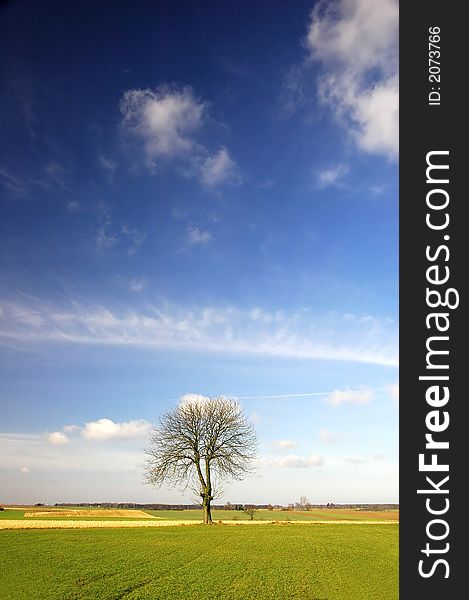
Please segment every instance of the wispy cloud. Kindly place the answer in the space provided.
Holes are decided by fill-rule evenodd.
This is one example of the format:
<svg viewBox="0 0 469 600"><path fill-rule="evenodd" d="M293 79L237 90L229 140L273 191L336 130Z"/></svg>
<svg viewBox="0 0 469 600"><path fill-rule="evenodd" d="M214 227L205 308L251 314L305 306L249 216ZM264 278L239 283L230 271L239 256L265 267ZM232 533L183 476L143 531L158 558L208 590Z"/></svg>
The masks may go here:
<svg viewBox="0 0 469 600"><path fill-rule="evenodd" d="M369 464L378 462L381 463L386 461L386 455L382 453L376 453L371 456L353 455L344 457L343 460L344 462L357 465L360 464Z"/></svg>
<svg viewBox="0 0 469 600"><path fill-rule="evenodd" d="M54 189L69 190L72 174L72 169L58 161L52 160L37 168L34 173L22 174L0 166L0 191L2 187L11 198L25 198L38 189L50 191Z"/></svg>
<svg viewBox="0 0 469 600"><path fill-rule="evenodd" d="M217 187L228 183L235 184L240 182L240 177L236 163L231 157L228 151L225 147L221 147L218 152L204 160L200 169L200 179L202 183L211 188Z"/></svg>
<svg viewBox="0 0 469 600"><path fill-rule="evenodd" d="M117 233L110 232L108 225L102 225L96 232L95 241L97 249L101 251L107 251L112 249L116 247L118 243L119 239Z"/></svg>
<svg viewBox="0 0 469 600"><path fill-rule="evenodd" d="M312 11L305 44L309 52L310 59L320 65L322 70L318 80L320 101L331 109L336 118L352 136L359 148L367 152L381 154L391 158L397 158L398 147L398 0L320 0Z"/></svg>
<svg viewBox="0 0 469 600"><path fill-rule="evenodd" d="M128 286L130 290L137 293L141 292L145 289L147 288L148 284L147 280L144 278L141 278L137 279L132 279L128 282Z"/></svg>
<svg viewBox="0 0 469 600"><path fill-rule="evenodd" d="M47 303L33 300L28 303L1 302L0 339L5 345L18 340L25 344L51 342L119 346L133 346L151 349L171 349L285 357L290 358L361 362L389 366L397 366L397 349L395 328L384 322L378 327L379 320L351 320L332 313L313 316L308 310L292 313L243 310L232 307L224 308L187 308L170 305L141 309L118 310L109 307L81 305L75 302L63 307L54 307ZM338 392L332 395L330 402L337 405L354 399L355 392Z"/></svg>
<svg viewBox="0 0 469 600"><path fill-rule="evenodd" d="M196 227L188 226L186 233L186 239L188 244L192 245L205 244L214 239L211 233L207 231L202 230Z"/></svg>
<svg viewBox="0 0 469 600"><path fill-rule="evenodd" d="M126 224L121 225L114 223L109 212L101 207L101 213L99 217L99 226L95 235L95 241L97 250L101 252L108 252L119 249L125 252L128 256L132 256L137 253L139 249L145 241L146 237L146 233L142 232L137 229Z"/></svg>
<svg viewBox="0 0 469 600"><path fill-rule="evenodd" d="M29 188L29 183L12 172L4 167L0 167L0 189L2 188L12 197L16 198L20 198L28 194Z"/></svg>
<svg viewBox="0 0 469 600"><path fill-rule="evenodd" d="M330 406L337 407L344 405L364 405L369 404L375 393L370 389L357 390L336 390L326 398L326 401Z"/></svg>
<svg viewBox="0 0 469 600"><path fill-rule="evenodd" d="M343 185L343 179L348 172L348 167L343 164L339 164L316 172L316 176L317 184L320 189L332 186L338 186Z"/></svg>
<svg viewBox="0 0 469 600"><path fill-rule="evenodd" d="M312 454L308 456L289 455L285 457L277 459L275 458L269 458L265 459L265 464L270 467L284 469L291 469L319 467L324 463L324 459L320 456L316 454Z"/></svg>
<svg viewBox="0 0 469 600"><path fill-rule="evenodd" d="M127 254L132 255L136 253L140 247L144 242L146 238L146 234L142 232L135 228L131 228L131 227L127 225L123 225L121 229L122 234L127 240Z"/></svg>
<svg viewBox="0 0 469 600"><path fill-rule="evenodd" d="M98 163L102 170L108 182L108 183L112 184L114 181L115 175L117 168L117 163L112 159L101 154L98 157Z"/></svg>
<svg viewBox="0 0 469 600"><path fill-rule="evenodd" d="M310 92L307 89L307 80L305 76L305 65L294 65L287 70L283 79L281 105L282 116L289 117L299 109L304 107L311 102Z"/></svg>
<svg viewBox="0 0 469 600"><path fill-rule="evenodd" d="M279 440L275 442L274 441L275 448L276 447L282 450L288 449L292 449L296 448L298 445L297 441L291 440Z"/></svg>
<svg viewBox="0 0 469 600"><path fill-rule="evenodd" d="M227 147L222 146L213 155L199 139L210 120L208 103L197 97L190 86L165 85L153 90L132 89L125 92L120 104L124 131L142 146L144 162L150 170L155 171L161 164L176 160L185 163L184 171L187 176L196 178L205 186L213 189L228 184L238 183L240 179L239 170Z"/></svg>
<svg viewBox="0 0 469 600"><path fill-rule="evenodd" d="M71 169L58 161L50 161L44 165L42 176L35 182L46 189L54 187L66 189L70 186L71 173Z"/></svg>
<svg viewBox="0 0 469 600"><path fill-rule="evenodd" d="M120 275L117 275L114 280L116 283L118 285L126 290L136 294L139 294L148 288L150 284L146 277L131 277L131 278Z"/></svg>

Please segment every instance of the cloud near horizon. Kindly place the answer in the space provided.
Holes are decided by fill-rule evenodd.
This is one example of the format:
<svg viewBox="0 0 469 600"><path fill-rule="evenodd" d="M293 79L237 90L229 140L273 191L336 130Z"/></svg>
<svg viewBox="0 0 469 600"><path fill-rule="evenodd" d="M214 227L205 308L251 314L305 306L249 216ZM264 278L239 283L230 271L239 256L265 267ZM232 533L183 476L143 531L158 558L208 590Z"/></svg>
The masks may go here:
<svg viewBox="0 0 469 600"><path fill-rule="evenodd" d="M55 445L63 445L69 443L69 439L65 433L60 431L56 431L47 435L47 440L50 444Z"/></svg>
<svg viewBox="0 0 469 600"><path fill-rule="evenodd" d="M348 404L349 405L364 405L369 404L374 394L373 390L369 389L365 389L361 390L336 390L324 399L330 406L337 407Z"/></svg>
<svg viewBox="0 0 469 600"><path fill-rule="evenodd" d="M271 458L265 459L266 466L283 469L296 469L301 468L301 469L317 467L321 466L324 462L324 458L316 454L312 454L306 457L305 456L291 455L281 458Z"/></svg>
<svg viewBox="0 0 469 600"><path fill-rule="evenodd" d="M297 441L291 440L279 440L275 442L274 443L275 447L282 450L291 449L295 449L298 445Z"/></svg>
<svg viewBox="0 0 469 600"><path fill-rule="evenodd" d="M47 434L46 438L49 444L56 446L65 445L70 442L70 434L77 434L82 438L93 441L101 441L131 439L148 436L152 426L148 421L141 419L119 423L107 418L101 418L96 420L85 423L84 426L72 425L65 425L61 431L57 431Z"/></svg>

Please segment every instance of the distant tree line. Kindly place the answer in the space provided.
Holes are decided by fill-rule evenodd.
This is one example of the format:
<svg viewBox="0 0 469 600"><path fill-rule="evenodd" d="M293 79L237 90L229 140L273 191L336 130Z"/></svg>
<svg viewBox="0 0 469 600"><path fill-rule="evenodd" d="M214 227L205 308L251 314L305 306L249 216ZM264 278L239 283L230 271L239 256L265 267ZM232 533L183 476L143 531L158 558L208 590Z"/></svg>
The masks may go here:
<svg viewBox="0 0 469 600"><path fill-rule="evenodd" d="M219 510L245 511L254 507L257 510L306 510L326 508L349 509L368 511L397 510L400 504L336 504L331 502L326 504L312 504L308 502L303 503L299 502L287 505L275 504L250 504L225 502L225 504L220 504L212 505L212 509ZM141 503L123 502L119 503L113 502L87 503L56 503L55 507L72 507L122 509L159 510L200 510L200 504L185 504ZM44 503L37 503L36 506L44 506Z"/></svg>

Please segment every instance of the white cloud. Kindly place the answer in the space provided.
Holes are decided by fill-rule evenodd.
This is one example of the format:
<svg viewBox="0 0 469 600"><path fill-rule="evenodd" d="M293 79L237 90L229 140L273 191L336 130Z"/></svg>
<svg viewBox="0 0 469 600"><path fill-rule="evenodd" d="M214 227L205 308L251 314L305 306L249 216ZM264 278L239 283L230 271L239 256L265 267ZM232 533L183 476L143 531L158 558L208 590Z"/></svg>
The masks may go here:
<svg viewBox="0 0 469 600"><path fill-rule="evenodd" d="M121 423L115 422L106 418L102 418L95 421L86 423L82 430L82 436L89 440L98 440L98 441L114 439L126 439L130 438L143 437L147 435L151 429L151 424L147 421L141 419Z"/></svg>
<svg viewBox="0 0 469 600"><path fill-rule="evenodd" d="M326 402L333 407L338 407L345 404L354 405L365 405L369 403L374 395L372 390L366 389L357 391L347 390L336 390L326 398Z"/></svg>
<svg viewBox="0 0 469 600"><path fill-rule="evenodd" d="M80 428L80 427L76 425L70 424L72 425L67 425L63 427L62 431L65 433L73 433L81 429Z"/></svg>
<svg viewBox="0 0 469 600"><path fill-rule="evenodd" d="M318 187L322 189L327 187L339 185L344 176L348 173L348 166L341 164L334 166L317 172L317 181Z"/></svg>
<svg viewBox="0 0 469 600"><path fill-rule="evenodd" d="M22 474L26 474L30 473L30 468L26 466L22 466L20 469L20 471Z"/></svg>
<svg viewBox="0 0 469 600"><path fill-rule="evenodd" d="M202 406L206 404L211 401L211 398L200 394L189 393L182 396L178 405L183 407L193 405L198 406Z"/></svg>
<svg viewBox="0 0 469 600"><path fill-rule="evenodd" d="M392 321L373 319L353 319L333 313L313 315L307 310L293 313L262 311L262 319L258 313L233 307L221 308L189 308L168 305L164 308L146 306L144 310L128 309L123 311L100 306L87 306L74 302L64 308L32 300L29 305L4 302L0 304L4 314L0 318L0 339L6 345L19 341L28 345L47 342L118 346L132 346L158 350L173 349L202 352L212 352L287 357L291 358L348 361L393 366L397 366L397 346L395 326Z"/></svg>
<svg viewBox="0 0 469 600"><path fill-rule="evenodd" d="M396 159L398 151L398 25L399 9L397 0L336 0L332 2L321 0L315 6L312 12L306 40L311 60L321 63L322 71L319 77L319 99L331 108L339 122L348 129L359 147L367 152L380 154Z"/></svg>
<svg viewBox="0 0 469 600"><path fill-rule="evenodd" d="M50 444L55 445L61 445L68 444L69 440L65 433L58 431L51 433L47 435L47 440Z"/></svg>
<svg viewBox="0 0 469 600"><path fill-rule="evenodd" d="M322 457L316 454L313 454L307 457L294 455L289 455L283 458L279 459L267 459L267 465L276 468L283 468L287 469L294 468L294 469L301 468L305 468L318 467L322 465L324 461Z"/></svg>
<svg viewBox="0 0 469 600"><path fill-rule="evenodd" d="M291 440L279 440L274 443L275 446L280 449L292 449L296 448L299 444L295 441Z"/></svg>
<svg viewBox="0 0 469 600"><path fill-rule="evenodd" d="M191 88L160 87L156 91L136 89L125 91L120 107L123 117L123 122L126 129L143 141L145 155L148 166L154 167L159 159L177 157L192 152L197 145L194 138L194 134L201 129L206 117L207 107L206 103L195 97Z"/></svg>
<svg viewBox="0 0 469 600"><path fill-rule="evenodd" d="M188 226L187 231L186 238L188 243L191 245L204 244L214 239L210 232L202 230L196 227Z"/></svg>
<svg viewBox="0 0 469 600"><path fill-rule="evenodd" d="M227 184L240 183L239 171L236 163L225 146L221 146L215 154L211 155L208 149L198 141L198 137L210 121L207 102L197 98L191 87L162 86L154 90L131 89L125 92L121 101L120 107L123 118L123 126L125 131L143 145L144 162L153 171L161 162L173 160L183 161L185 168L181 170L189 177L195 177L205 186L215 188Z"/></svg>
<svg viewBox="0 0 469 600"><path fill-rule="evenodd" d="M200 178L203 184L209 187L217 187L223 184L232 183L232 184L239 183L240 180L238 170L236 163L231 157L228 151L225 147L221 147L219 151L214 155L207 158L202 164L200 170Z"/></svg>

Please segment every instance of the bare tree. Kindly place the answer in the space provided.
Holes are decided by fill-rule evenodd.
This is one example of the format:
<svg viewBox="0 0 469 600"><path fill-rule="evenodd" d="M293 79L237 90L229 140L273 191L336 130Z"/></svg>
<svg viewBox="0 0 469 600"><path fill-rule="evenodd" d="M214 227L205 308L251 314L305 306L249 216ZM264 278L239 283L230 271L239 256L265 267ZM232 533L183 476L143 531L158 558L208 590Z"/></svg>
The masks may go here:
<svg viewBox="0 0 469 600"><path fill-rule="evenodd" d="M258 510L256 506L254 505L245 505L243 509L246 514L250 517L250 520L253 520L254 515L257 511Z"/></svg>
<svg viewBox="0 0 469 600"><path fill-rule="evenodd" d="M239 404L234 400L223 397L208 399L201 397L193 397L185 400L172 410L163 415L151 433L149 447L144 450L147 455L146 468L146 482L158 486L165 484L192 488L200 498L204 510L203 521L207 524L212 522L211 509L211 502L220 492L220 486L223 481L234 479L241 479L252 470L252 465L257 453L257 436L255 430L244 414Z"/></svg>

